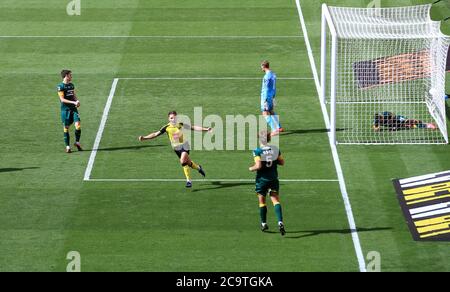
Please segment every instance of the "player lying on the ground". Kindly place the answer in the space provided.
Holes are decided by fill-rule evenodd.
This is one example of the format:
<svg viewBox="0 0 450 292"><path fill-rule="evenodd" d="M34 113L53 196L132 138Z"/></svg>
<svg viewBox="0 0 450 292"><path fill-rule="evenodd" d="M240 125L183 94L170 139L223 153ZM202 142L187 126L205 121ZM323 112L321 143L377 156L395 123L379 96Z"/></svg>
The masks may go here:
<svg viewBox="0 0 450 292"><path fill-rule="evenodd" d="M78 107L80 107L80 103L76 95L75 90L73 83L71 83L72 79L72 72L69 70L61 70L61 76L63 80L59 85L58 83L57 89L61 104L61 117L64 129L64 140L66 147L66 153L71 153L70 142L69 128L75 121L75 137L76 141L74 145L77 147L78 151L82 151L82 148L80 144L81 130L81 123L80 116L78 111Z"/></svg>
<svg viewBox="0 0 450 292"><path fill-rule="evenodd" d="M189 188L192 187L192 183L190 173L190 168L197 170L204 178L205 173L201 166L192 161L189 156L190 151L190 147L188 142L184 140L183 133L183 129L186 129L196 131L207 131L211 132L213 130L211 128L207 128L196 126L192 126L185 124L177 122L177 111L171 111L168 115L169 123L161 128L159 131L150 134L146 136L139 136L139 141L150 140L155 138L167 132L167 134L171 143L172 147L179 158L180 159L180 163L183 168L186 179L187 181L185 186Z"/></svg>
<svg viewBox="0 0 450 292"><path fill-rule="evenodd" d="M279 184L277 166L280 165L284 165L285 162L279 149L275 146L267 144L271 141L271 134L265 131L261 131L259 134L260 147L259 147L253 151L254 159L254 165L248 169L253 172L256 171L256 185L255 190L258 196L260 213L261 229L263 232L268 230L267 219L266 195L269 193L277 217L279 230L281 235L285 235L285 229L283 221L282 210L279 198Z"/></svg>
<svg viewBox="0 0 450 292"><path fill-rule="evenodd" d="M400 115L395 115L394 113L385 111L387 112L376 113L374 117L373 128L376 131L380 131L381 129L385 129L391 131L404 130L408 129L421 128L425 128L435 130L437 127L432 123L426 123L420 120L414 119L410 119L404 116Z"/></svg>

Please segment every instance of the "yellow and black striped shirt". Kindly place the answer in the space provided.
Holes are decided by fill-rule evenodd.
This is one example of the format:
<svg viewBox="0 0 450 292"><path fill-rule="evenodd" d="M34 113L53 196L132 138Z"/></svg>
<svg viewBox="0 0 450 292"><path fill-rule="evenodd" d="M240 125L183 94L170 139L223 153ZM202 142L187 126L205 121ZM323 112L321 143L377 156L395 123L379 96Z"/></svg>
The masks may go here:
<svg viewBox="0 0 450 292"><path fill-rule="evenodd" d="M173 148L176 148L186 143L184 140L183 133L183 129L186 126L182 123L178 123L174 124L168 123L159 130L160 134L159 135L165 134L166 132L168 136L170 141Z"/></svg>

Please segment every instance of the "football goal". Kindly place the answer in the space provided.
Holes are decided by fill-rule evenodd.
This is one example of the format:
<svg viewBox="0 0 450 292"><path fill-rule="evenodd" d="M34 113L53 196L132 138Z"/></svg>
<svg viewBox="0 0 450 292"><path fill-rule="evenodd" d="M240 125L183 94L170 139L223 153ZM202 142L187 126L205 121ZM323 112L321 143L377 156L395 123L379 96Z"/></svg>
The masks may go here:
<svg viewBox="0 0 450 292"><path fill-rule="evenodd" d="M321 54L321 99L327 106L329 114L331 137L335 143L344 144L443 144L448 143L445 107L445 75L447 54L449 47L449 38L440 31L440 22L434 21L430 18L431 5L391 8L353 8L333 7L323 4L322 9Z"/></svg>

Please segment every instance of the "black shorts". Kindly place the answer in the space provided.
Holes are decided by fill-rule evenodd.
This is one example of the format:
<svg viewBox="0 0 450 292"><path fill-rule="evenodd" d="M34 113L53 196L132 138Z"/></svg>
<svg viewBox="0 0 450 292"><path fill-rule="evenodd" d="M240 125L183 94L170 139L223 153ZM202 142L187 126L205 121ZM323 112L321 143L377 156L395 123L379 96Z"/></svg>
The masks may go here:
<svg viewBox="0 0 450 292"><path fill-rule="evenodd" d="M181 149L174 149L174 151L179 158L181 158L182 153L185 152L189 155L190 153L190 151L185 149L184 148L183 146Z"/></svg>

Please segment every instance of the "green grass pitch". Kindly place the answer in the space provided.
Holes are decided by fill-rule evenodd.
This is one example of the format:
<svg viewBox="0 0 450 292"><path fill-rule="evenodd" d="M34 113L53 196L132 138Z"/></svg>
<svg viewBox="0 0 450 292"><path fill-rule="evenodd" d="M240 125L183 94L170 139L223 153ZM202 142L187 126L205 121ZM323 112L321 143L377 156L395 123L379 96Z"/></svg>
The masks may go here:
<svg viewBox="0 0 450 292"><path fill-rule="evenodd" d="M65 271L68 263L66 256L70 250L81 253L81 271L359 271L358 263L332 157L294 0L190 0L171 0L81 1L81 16L68 16L65 9L69 1L53 0L2 0L0 4L0 147L0 271ZM287 163L280 171L280 179L307 180L281 183L281 196L287 232L285 238L276 233L274 212L270 204L268 218L272 233L262 233L259 229L258 205L252 181L224 182L219 179L253 179L248 169L253 159L250 151L192 151L192 158L203 165L209 178L217 181L195 181L193 190L186 190L181 181L141 181L147 179L183 179L183 173L165 136L146 143L138 143L137 136L159 129L166 121L166 113L173 109L191 116L195 107L202 106L204 115L258 114L260 80L259 61L269 58L278 77L278 109L283 126L290 131L281 137L280 145ZM412 240L395 195L391 180L450 169L450 154L448 146L339 146L339 153L364 257L372 250L381 253L381 271L450 271L450 256L447 243L419 243ZM60 82L59 71L69 67L74 73L74 83L81 101L82 143L88 151L65 154L56 85ZM242 79L119 79L91 175L91 179L111 179L104 181L87 181L83 179L106 102L114 78L154 78L233 77ZM316 63L320 55L320 1L301 1ZM382 6L422 4L430 1L382 0ZM364 7L371 1L327 1L327 4ZM450 12L443 2L433 10L433 17L440 20ZM112 38L107 36L161 36L152 38ZM57 36L106 36L94 38L51 38ZM212 36L208 38L168 38L162 36ZM441 29L450 35L448 22ZM241 36L272 36L264 38ZM326 181L306 181L320 178Z"/></svg>

